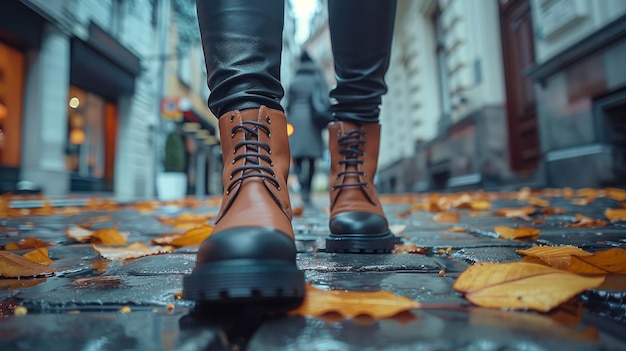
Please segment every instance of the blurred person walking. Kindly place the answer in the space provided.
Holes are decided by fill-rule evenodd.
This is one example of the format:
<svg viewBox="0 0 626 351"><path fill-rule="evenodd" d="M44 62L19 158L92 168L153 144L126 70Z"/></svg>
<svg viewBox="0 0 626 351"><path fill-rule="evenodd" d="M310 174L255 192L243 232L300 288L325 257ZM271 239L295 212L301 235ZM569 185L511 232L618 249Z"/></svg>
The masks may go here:
<svg viewBox="0 0 626 351"><path fill-rule="evenodd" d="M280 102L284 94L280 79L284 0L197 0L197 10L211 93L208 102L209 108L217 116L224 166L222 178L224 186L221 205L212 234L199 248L195 268L183 281L184 297L195 301L201 306L227 308L260 308L274 313L296 308L304 299L305 285L304 274L297 266L291 207L287 181L291 161L286 118ZM388 69L396 7L396 1L374 0L330 0L328 4L330 31L337 85L330 91L330 97L337 102L330 107L334 121L329 126L329 150L331 158L329 235L326 242L327 252L384 253L392 250L396 238L391 233L374 185L379 149L380 127L378 121L381 98L388 90L383 77Z"/></svg>
<svg viewBox="0 0 626 351"><path fill-rule="evenodd" d="M322 131L331 120L330 107L330 101L328 97L328 89L321 70L306 51L302 51L299 66L288 89L288 102L286 108L288 122L292 124L294 132L289 139L290 149L295 173L300 185L300 194L305 205L311 205L311 194L312 180L315 173L315 162L322 157L323 150Z"/></svg>

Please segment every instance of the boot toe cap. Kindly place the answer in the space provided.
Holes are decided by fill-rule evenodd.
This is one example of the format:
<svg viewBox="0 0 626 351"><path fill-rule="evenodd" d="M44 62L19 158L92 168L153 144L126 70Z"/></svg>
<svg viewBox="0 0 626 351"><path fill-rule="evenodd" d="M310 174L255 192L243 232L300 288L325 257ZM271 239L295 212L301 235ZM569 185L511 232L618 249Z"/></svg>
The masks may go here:
<svg viewBox="0 0 626 351"><path fill-rule="evenodd" d="M200 247L198 254L198 265L204 263L237 259L274 259L295 262L297 252L294 241L286 234L272 227L236 227L223 230L211 236L204 241Z"/></svg>
<svg viewBox="0 0 626 351"><path fill-rule="evenodd" d="M340 235L345 234L347 235L352 234L379 234L387 232L388 228L388 223L385 217L378 214L366 212L345 212L336 215L331 218L329 225L331 233Z"/></svg>

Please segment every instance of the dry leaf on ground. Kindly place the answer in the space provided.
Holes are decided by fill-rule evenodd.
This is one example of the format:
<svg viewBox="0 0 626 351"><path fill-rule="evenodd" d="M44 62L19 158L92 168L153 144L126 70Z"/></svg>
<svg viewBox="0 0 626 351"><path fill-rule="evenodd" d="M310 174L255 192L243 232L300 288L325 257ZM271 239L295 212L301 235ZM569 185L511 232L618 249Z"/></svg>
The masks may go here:
<svg viewBox="0 0 626 351"><path fill-rule="evenodd" d="M406 225L400 224L389 225L389 230L396 236L401 236L406 228Z"/></svg>
<svg viewBox="0 0 626 351"><path fill-rule="evenodd" d="M294 207L292 210L292 215L295 216L300 216L302 215L304 211L304 207L302 206L297 206L299 207Z"/></svg>
<svg viewBox="0 0 626 351"><path fill-rule="evenodd" d="M479 306L495 308L530 309L546 312L566 301L585 290L597 287L604 281L604 277L584 277L549 267L525 262L503 263L481 263L470 267L461 274L453 286L455 290L463 293L468 300Z"/></svg>
<svg viewBox="0 0 626 351"><path fill-rule="evenodd" d="M158 237L151 239L151 244L156 245L170 245L173 240L183 235L183 233L168 233L161 235Z"/></svg>
<svg viewBox="0 0 626 351"><path fill-rule="evenodd" d="M528 203L535 206L543 207L547 207L551 204L547 200L536 197L531 197L528 199Z"/></svg>
<svg viewBox="0 0 626 351"><path fill-rule="evenodd" d="M573 222L565 225L566 227L577 228L589 228L602 227L606 226L607 222L603 220L599 219L594 219L583 215L577 214Z"/></svg>
<svg viewBox="0 0 626 351"><path fill-rule="evenodd" d="M213 226L209 225L205 225L198 228L192 229L186 232L180 236L173 239L169 244L176 247L189 246L193 246L200 245L204 240L210 236L213 230Z"/></svg>
<svg viewBox="0 0 626 351"><path fill-rule="evenodd" d="M454 226L450 228L449 227L448 231L458 233L462 233L467 231L467 228L465 227L458 226Z"/></svg>
<svg viewBox="0 0 626 351"><path fill-rule="evenodd" d="M608 188L606 189L605 190L606 196L616 201L622 201L626 200L626 191L625 189L613 188Z"/></svg>
<svg viewBox="0 0 626 351"><path fill-rule="evenodd" d="M440 212L433 215L433 220L439 223L458 223L460 220L460 214L457 212Z"/></svg>
<svg viewBox="0 0 626 351"><path fill-rule="evenodd" d="M605 215L611 222L620 221L626 221L626 209L606 209L605 211Z"/></svg>
<svg viewBox="0 0 626 351"><path fill-rule="evenodd" d="M23 255L23 257L28 259L36 263L37 263L48 266L54 262L49 258L47 249L43 247L41 247Z"/></svg>
<svg viewBox="0 0 626 351"><path fill-rule="evenodd" d="M215 217L215 214L203 214L187 213L183 213L175 217L158 216L157 218L162 224L171 226L176 229L183 230L187 230L197 228L207 224L209 220Z"/></svg>
<svg viewBox="0 0 626 351"><path fill-rule="evenodd" d="M25 277L33 277L37 276L50 275L56 271L55 269L44 265L33 262L30 260L21 256L8 252L0 251L0 276L12 278Z"/></svg>
<svg viewBox="0 0 626 351"><path fill-rule="evenodd" d="M503 208L495 210L494 213L495 215L510 218L521 218L527 220L531 220L530 215L536 212L535 207L531 206L524 206L526 207L514 208Z"/></svg>
<svg viewBox="0 0 626 351"><path fill-rule="evenodd" d="M77 242L88 242L92 239L93 231L84 228L79 226L74 226L67 229L66 230L66 236L71 239Z"/></svg>
<svg viewBox="0 0 626 351"><path fill-rule="evenodd" d="M291 315L314 316L318 317L328 313L337 313L347 318L353 318L360 315L366 315L375 318L386 318L391 317L405 311L420 307L420 303L408 298L395 295L391 292L386 291L370 292L360 292L337 290L322 290L315 288L308 284L306 288L306 294L303 304L297 309L290 312Z"/></svg>
<svg viewBox="0 0 626 351"><path fill-rule="evenodd" d="M423 247L419 247L415 244L401 244L403 245L396 244L392 252L393 253L397 254L401 253L410 254L425 254L428 249L428 248Z"/></svg>
<svg viewBox="0 0 626 351"><path fill-rule="evenodd" d="M139 241L130 245L123 247L107 247L96 245L92 245L93 249L97 251L103 258L110 260L122 260L160 254L171 253L175 249L171 246L159 246L149 247Z"/></svg>
<svg viewBox="0 0 626 351"><path fill-rule="evenodd" d="M591 256L592 253L583 250L577 247L569 245L565 245L563 246L536 246L528 249L520 250L515 251L519 254L527 256L536 257L548 257L571 256Z"/></svg>
<svg viewBox="0 0 626 351"><path fill-rule="evenodd" d="M505 226L496 226L494 229L499 236L500 237L508 239L515 239L525 237L530 237L539 235L540 231L541 230L529 227L523 227L513 228Z"/></svg>
<svg viewBox="0 0 626 351"><path fill-rule="evenodd" d="M126 238L129 234L119 232L116 228L105 228L103 229L98 229L92 234L92 238L99 244L106 245L127 245Z"/></svg>
<svg viewBox="0 0 626 351"><path fill-rule="evenodd" d="M566 209L565 208L553 207L546 207L541 210L541 213L545 215L561 215L566 213Z"/></svg>
<svg viewBox="0 0 626 351"><path fill-rule="evenodd" d="M590 198L585 197L581 198L575 198L571 200L571 204L574 205L585 206L593 203L594 202L594 198Z"/></svg>
<svg viewBox="0 0 626 351"><path fill-rule="evenodd" d="M14 243L10 243L5 246L4 249L9 251L20 250L33 249L41 247L45 247L54 246L55 244L43 241L39 239L31 237L20 239L20 240Z"/></svg>

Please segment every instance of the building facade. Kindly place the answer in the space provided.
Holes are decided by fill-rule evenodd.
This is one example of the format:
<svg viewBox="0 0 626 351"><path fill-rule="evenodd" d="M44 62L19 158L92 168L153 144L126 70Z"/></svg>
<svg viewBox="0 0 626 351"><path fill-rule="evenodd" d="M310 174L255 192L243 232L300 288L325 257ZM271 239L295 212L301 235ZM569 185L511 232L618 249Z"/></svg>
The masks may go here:
<svg viewBox="0 0 626 351"><path fill-rule="evenodd" d="M381 113L382 134L377 185L382 192L393 192L475 188L499 188L529 186L590 186L623 185L626 173L626 123L623 118L626 98L626 72L624 68L626 29L626 2L619 0L596 1L580 0L497 0L475 1L453 0L399 0L390 67L386 79L389 91L383 98ZM317 20L319 27L307 43L323 62L328 56L327 75L333 77L327 21Z"/></svg>
<svg viewBox="0 0 626 351"><path fill-rule="evenodd" d="M120 200L150 197L154 194L154 172L156 160L153 150L158 114L156 62L146 59L158 54L155 1L83 0L46 1L42 0L11 0L0 3L0 134L0 184L3 191L13 191L18 180L27 180L41 186L46 195L63 195L80 191L112 193Z"/></svg>

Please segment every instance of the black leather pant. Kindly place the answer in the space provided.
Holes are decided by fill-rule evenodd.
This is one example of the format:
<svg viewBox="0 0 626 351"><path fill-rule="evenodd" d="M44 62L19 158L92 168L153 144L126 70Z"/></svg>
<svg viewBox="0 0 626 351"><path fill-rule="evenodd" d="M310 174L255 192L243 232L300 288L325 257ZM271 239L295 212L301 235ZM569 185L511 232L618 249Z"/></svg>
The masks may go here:
<svg viewBox="0 0 626 351"><path fill-rule="evenodd" d="M198 17L207 67L208 83L210 89L209 108L218 117L231 110L258 108L261 104L274 109L283 110L280 104L284 91L280 81L280 71L284 9L284 0L197 0ZM388 90L383 78L388 68L396 5L396 0L329 0L329 21L337 84L330 94L337 102L331 107L336 120L366 123L378 121L381 98Z"/></svg>

